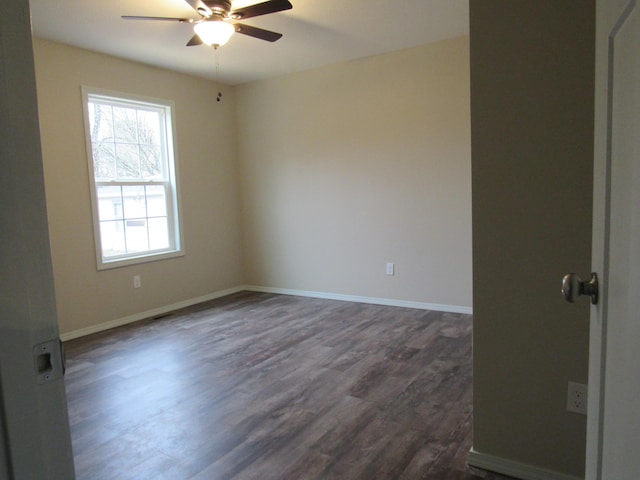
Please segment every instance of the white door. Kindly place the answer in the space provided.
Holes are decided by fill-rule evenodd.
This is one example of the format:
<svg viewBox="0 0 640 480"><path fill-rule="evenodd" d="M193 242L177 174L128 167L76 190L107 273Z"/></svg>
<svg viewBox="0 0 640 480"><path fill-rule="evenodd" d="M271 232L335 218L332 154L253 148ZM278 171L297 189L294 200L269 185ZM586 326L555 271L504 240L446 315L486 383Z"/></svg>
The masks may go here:
<svg viewBox="0 0 640 480"><path fill-rule="evenodd" d="M640 480L640 412L640 278L640 12L635 0L597 0L596 55L596 121L593 259L594 270L601 276L601 303L592 309L589 376L589 399L586 480Z"/></svg>
<svg viewBox="0 0 640 480"><path fill-rule="evenodd" d="M74 478L73 464L56 315L45 200L28 0L0 0L0 479L25 480L69 480Z"/></svg>

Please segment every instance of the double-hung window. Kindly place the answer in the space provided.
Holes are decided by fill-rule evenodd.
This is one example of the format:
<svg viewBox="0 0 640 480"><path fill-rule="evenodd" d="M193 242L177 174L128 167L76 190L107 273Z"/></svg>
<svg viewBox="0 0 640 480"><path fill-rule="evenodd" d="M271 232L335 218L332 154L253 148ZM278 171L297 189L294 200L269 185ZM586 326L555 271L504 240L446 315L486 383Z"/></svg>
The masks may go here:
<svg viewBox="0 0 640 480"><path fill-rule="evenodd" d="M182 255L178 201L176 164L173 145L172 102L104 92L84 87L83 94L94 224L94 230L98 268L103 269L175 256Z"/></svg>

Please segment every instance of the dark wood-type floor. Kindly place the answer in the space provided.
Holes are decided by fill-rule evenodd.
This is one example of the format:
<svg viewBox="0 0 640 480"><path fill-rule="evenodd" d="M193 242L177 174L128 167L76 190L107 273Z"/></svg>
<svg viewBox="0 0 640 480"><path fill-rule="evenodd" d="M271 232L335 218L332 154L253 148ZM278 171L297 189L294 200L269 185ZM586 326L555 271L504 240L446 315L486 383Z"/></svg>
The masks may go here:
<svg viewBox="0 0 640 480"><path fill-rule="evenodd" d="M436 479L477 480L464 465L471 442L471 316L410 309L268 294L243 292L156 318L64 343L67 354L66 386L77 476L79 480L157 479L184 480L281 479Z"/></svg>

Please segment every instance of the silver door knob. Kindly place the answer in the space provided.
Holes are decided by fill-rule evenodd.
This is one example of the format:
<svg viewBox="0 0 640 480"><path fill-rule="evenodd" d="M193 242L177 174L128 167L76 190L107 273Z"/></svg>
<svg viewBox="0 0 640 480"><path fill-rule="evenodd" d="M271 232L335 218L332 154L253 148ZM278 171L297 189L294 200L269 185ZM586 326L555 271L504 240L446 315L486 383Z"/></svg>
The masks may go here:
<svg viewBox="0 0 640 480"><path fill-rule="evenodd" d="M598 302L598 278L596 273L592 273L590 281L582 281L578 275L574 273L569 273L563 277L562 284L562 290L565 300L572 303L581 295L590 296L591 300L591 304L596 305Z"/></svg>

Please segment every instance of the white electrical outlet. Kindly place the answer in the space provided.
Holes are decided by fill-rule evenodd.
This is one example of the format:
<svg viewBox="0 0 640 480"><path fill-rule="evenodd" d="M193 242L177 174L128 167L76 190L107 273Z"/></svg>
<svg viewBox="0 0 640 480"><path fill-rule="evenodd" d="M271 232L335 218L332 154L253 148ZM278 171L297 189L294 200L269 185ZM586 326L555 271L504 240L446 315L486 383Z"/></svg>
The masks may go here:
<svg viewBox="0 0 640 480"><path fill-rule="evenodd" d="M587 407L588 403L587 392L587 385L575 382L568 382L567 401L567 411L573 412L585 415L587 414Z"/></svg>
<svg viewBox="0 0 640 480"><path fill-rule="evenodd" d="M134 275L133 278L133 284L134 288L140 288L141 286L141 279L140 275Z"/></svg>
<svg viewBox="0 0 640 480"><path fill-rule="evenodd" d="M394 263L390 262L389 262L387 263L386 264L386 274L389 275L394 275Z"/></svg>

